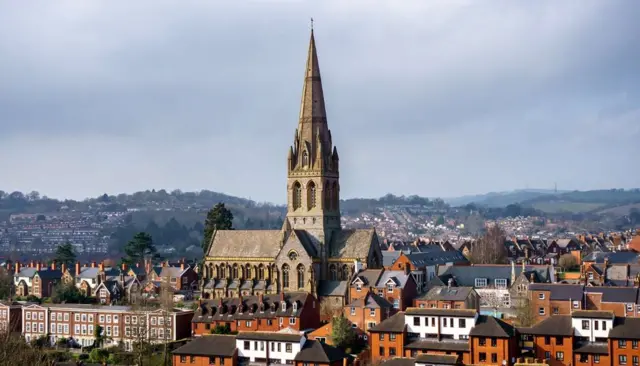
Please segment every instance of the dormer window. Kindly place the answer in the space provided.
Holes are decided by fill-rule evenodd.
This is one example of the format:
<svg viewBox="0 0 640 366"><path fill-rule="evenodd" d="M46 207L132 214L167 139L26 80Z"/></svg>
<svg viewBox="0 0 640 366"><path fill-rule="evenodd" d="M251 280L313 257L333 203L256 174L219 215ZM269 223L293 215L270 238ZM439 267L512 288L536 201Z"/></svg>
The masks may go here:
<svg viewBox="0 0 640 366"><path fill-rule="evenodd" d="M297 310L297 302L295 302L292 304L292 308L295 313Z"/></svg>
<svg viewBox="0 0 640 366"><path fill-rule="evenodd" d="M480 288L487 287L487 279L485 278L476 278L475 281L475 286L476 288Z"/></svg>
<svg viewBox="0 0 640 366"><path fill-rule="evenodd" d="M394 288L394 284L392 283L388 283L387 286L387 292L393 292Z"/></svg>
<svg viewBox="0 0 640 366"><path fill-rule="evenodd" d="M283 312L285 312L287 307L286 302L283 301L281 305L281 308Z"/></svg>
<svg viewBox="0 0 640 366"><path fill-rule="evenodd" d="M507 286L507 279L495 279L495 287L498 288L506 288Z"/></svg>
<svg viewBox="0 0 640 366"><path fill-rule="evenodd" d="M360 283L356 283L356 291L360 292L362 289L362 285Z"/></svg>
<svg viewBox="0 0 640 366"><path fill-rule="evenodd" d="M593 272L589 272L588 275L589 280L593 280L594 278Z"/></svg>

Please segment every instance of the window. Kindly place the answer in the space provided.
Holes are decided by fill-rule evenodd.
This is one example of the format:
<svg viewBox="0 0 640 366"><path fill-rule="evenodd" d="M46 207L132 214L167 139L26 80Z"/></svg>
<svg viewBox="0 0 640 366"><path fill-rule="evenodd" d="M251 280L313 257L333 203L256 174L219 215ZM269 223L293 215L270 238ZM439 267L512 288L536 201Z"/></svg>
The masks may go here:
<svg viewBox="0 0 640 366"><path fill-rule="evenodd" d="M459 319L459 328L466 328L466 319Z"/></svg>
<svg viewBox="0 0 640 366"><path fill-rule="evenodd" d="M55 333L56 331L56 325L55 323L51 323L50 326L50 331L51 333Z"/></svg>
<svg viewBox="0 0 640 366"><path fill-rule="evenodd" d="M382 341L385 339L385 334L383 333L379 333L379 340Z"/></svg>
<svg viewBox="0 0 640 366"><path fill-rule="evenodd" d="M593 362L595 363L599 363L600 361L600 355L593 355Z"/></svg>
<svg viewBox="0 0 640 366"><path fill-rule="evenodd" d="M506 288L507 286L507 279L495 279L495 287L498 288Z"/></svg>
<svg viewBox="0 0 640 366"><path fill-rule="evenodd" d="M38 318L40 319L38 320L43 320L44 318L44 313L42 312L40 312Z"/></svg>
<svg viewBox="0 0 640 366"><path fill-rule="evenodd" d="M117 337L118 335L119 337L119 326L117 325L116 324L113 328L113 335Z"/></svg>
<svg viewBox="0 0 640 366"><path fill-rule="evenodd" d="M164 318L162 317L158 317L158 325L160 326L164 326Z"/></svg>
<svg viewBox="0 0 640 366"><path fill-rule="evenodd" d="M573 307L574 309L578 309L580 306L580 305L579 301L573 301Z"/></svg>
<svg viewBox="0 0 640 366"><path fill-rule="evenodd" d="M491 338L491 347L497 347L497 339L495 338Z"/></svg>
<svg viewBox="0 0 640 366"><path fill-rule="evenodd" d="M150 323L152 324L150 325L156 325L156 317L151 317Z"/></svg>
<svg viewBox="0 0 640 366"><path fill-rule="evenodd" d="M387 286L387 292L389 293L393 292L394 288L394 284L392 283L388 283Z"/></svg>
<svg viewBox="0 0 640 366"><path fill-rule="evenodd" d="M543 307L539 307L539 315L545 315L545 309Z"/></svg>
<svg viewBox="0 0 640 366"><path fill-rule="evenodd" d="M602 321L602 330L605 331L607 330L607 326L606 321Z"/></svg>
<svg viewBox="0 0 640 366"><path fill-rule="evenodd" d="M371 308L370 311L370 315L371 317L375 317L375 308Z"/></svg>
<svg viewBox="0 0 640 366"><path fill-rule="evenodd" d="M392 333L389 335L390 340L395 340L396 338L396 334Z"/></svg>
<svg viewBox="0 0 640 366"><path fill-rule="evenodd" d="M556 337L556 341L555 339L556 345L563 345L563 337Z"/></svg>
<svg viewBox="0 0 640 366"><path fill-rule="evenodd" d="M589 280L593 280L594 278L594 276L592 272L589 272L588 275Z"/></svg>
<svg viewBox="0 0 640 366"><path fill-rule="evenodd" d="M26 312L26 319L29 320L31 319L31 312Z"/></svg>
<svg viewBox="0 0 640 366"><path fill-rule="evenodd" d="M553 309L552 310L554 315L558 315L559 313L559 308L557 307L553 307Z"/></svg>
<svg viewBox="0 0 640 366"><path fill-rule="evenodd" d="M550 353L549 351L545 351L545 359L550 359Z"/></svg>
<svg viewBox="0 0 640 366"><path fill-rule="evenodd" d="M288 353L292 353L292 343L286 343L285 348L285 352Z"/></svg>
<svg viewBox="0 0 640 366"><path fill-rule="evenodd" d="M125 324L129 324L130 322L130 316L125 316Z"/></svg>
<svg viewBox="0 0 640 366"><path fill-rule="evenodd" d="M64 321L68 322L69 320L69 315L70 314L66 313L64 315Z"/></svg>
<svg viewBox="0 0 640 366"><path fill-rule="evenodd" d="M431 319L431 326L434 327L435 327L435 322L436 318L434 317L432 318ZM425 325L427 325L426 323L425 321Z"/></svg>
<svg viewBox="0 0 640 366"><path fill-rule="evenodd" d="M486 362L486 353L484 352L480 352L479 355L479 362Z"/></svg>
<svg viewBox="0 0 640 366"><path fill-rule="evenodd" d="M632 343L632 349L638 349L638 342L637 340L633 340Z"/></svg>
<svg viewBox="0 0 640 366"><path fill-rule="evenodd" d="M546 345L550 345L551 341L550 343L550 336L545 336L544 339L544 344Z"/></svg>
<svg viewBox="0 0 640 366"><path fill-rule="evenodd" d="M626 305L627 311L628 312L632 312L633 310L633 304L628 304Z"/></svg>
<svg viewBox="0 0 640 366"><path fill-rule="evenodd" d="M485 278L476 278L475 281L475 287L479 288L486 287L487 285L487 279Z"/></svg>
<svg viewBox="0 0 640 366"><path fill-rule="evenodd" d="M56 313L54 312L52 312L50 316L50 320L53 321L57 320L56 319L56 315L55 317Z"/></svg>
<svg viewBox="0 0 640 366"><path fill-rule="evenodd" d="M289 320L289 324L291 325L295 325L296 323L296 318L294 317L290 317Z"/></svg>
<svg viewBox="0 0 640 366"><path fill-rule="evenodd" d="M105 321L105 317L104 315L100 315L99 317L99 321L102 325Z"/></svg>
<svg viewBox="0 0 640 366"><path fill-rule="evenodd" d="M538 293L538 297L540 300L544 300L545 298L545 294L543 292L539 292L541 293Z"/></svg>
<svg viewBox="0 0 640 366"><path fill-rule="evenodd" d="M579 362L582 363L587 363L588 361L588 355L586 354L580 354Z"/></svg>
<svg viewBox="0 0 640 366"><path fill-rule="evenodd" d="M587 320L583 320L582 323L582 329L584 330L588 330L590 329L589 325L589 321Z"/></svg>
<svg viewBox="0 0 640 366"><path fill-rule="evenodd" d="M619 355L619 364L622 365L626 365L627 363L627 356L625 355Z"/></svg>
<svg viewBox="0 0 640 366"><path fill-rule="evenodd" d="M561 351L557 351L556 354L556 359L560 361L563 361L564 359L564 353Z"/></svg>
<svg viewBox="0 0 640 366"><path fill-rule="evenodd" d="M181 355L180 358L180 362L182 363L186 363L187 361L187 356Z"/></svg>
<svg viewBox="0 0 640 366"><path fill-rule="evenodd" d="M301 185L299 182L295 182L293 186L293 207L295 211L301 207L302 198Z"/></svg>
<svg viewBox="0 0 640 366"><path fill-rule="evenodd" d="M599 323L598 321L594 321L594 330L599 330Z"/></svg>
<svg viewBox="0 0 640 366"><path fill-rule="evenodd" d="M413 318L413 325L416 326L420 326L421 324L420 317L416 317L418 316L414 317Z"/></svg>
<svg viewBox="0 0 640 366"><path fill-rule="evenodd" d="M618 340L618 347L622 349L626 348L626 340Z"/></svg>
<svg viewBox="0 0 640 366"><path fill-rule="evenodd" d="M357 283L356 286L356 291L360 292L362 289L362 285L359 283Z"/></svg>
<svg viewBox="0 0 640 366"><path fill-rule="evenodd" d="M394 299L393 304L394 309L398 309L400 308L399 299Z"/></svg>
<svg viewBox="0 0 640 366"><path fill-rule="evenodd" d="M282 279L283 287L285 288L289 288L289 266L286 264L285 263L282 267Z"/></svg>
<svg viewBox="0 0 640 366"><path fill-rule="evenodd" d="M384 356L385 355L385 351L384 347L379 347L379 354L380 356Z"/></svg>
<svg viewBox="0 0 640 366"><path fill-rule="evenodd" d="M442 321L443 319L443 327L447 327L447 318L443 318Z"/></svg>
<svg viewBox="0 0 640 366"><path fill-rule="evenodd" d="M80 334L80 325L76 324L74 328L74 333L76 334Z"/></svg>
<svg viewBox="0 0 640 366"><path fill-rule="evenodd" d="M491 363L496 364L497 362L497 355L496 353L492 353L491 356Z"/></svg>
<svg viewBox="0 0 640 366"><path fill-rule="evenodd" d="M389 356L395 356L396 354L396 348L394 347L390 347L389 350Z"/></svg>
<svg viewBox="0 0 640 366"><path fill-rule="evenodd" d="M486 346L486 338L482 337L483 338L479 338L479 345L482 346Z"/></svg>
<svg viewBox="0 0 640 366"><path fill-rule="evenodd" d="M297 267L297 285L300 289L305 287L305 282L304 275L305 269L304 265L300 264ZM295 306L294 307L294 311L296 311Z"/></svg>
<svg viewBox="0 0 640 366"><path fill-rule="evenodd" d="M450 309L450 305L447 303L446 302L443 306L444 309Z"/></svg>
<svg viewBox="0 0 640 366"><path fill-rule="evenodd" d="M252 325L252 321L246 321L245 324L246 327L251 327Z"/></svg>
<svg viewBox="0 0 640 366"><path fill-rule="evenodd" d="M88 317L88 322L93 322L94 320L94 316L93 314L89 314Z"/></svg>
<svg viewBox="0 0 640 366"><path fill-rule="evenodd" d="M640 362L639 360L639 356L632 356L632 362L633 366L638 366Z"/></svg>
<svg viewBox="0 0 640 366"><path fill-rule="evenodd" d="M308 209L310 209L315 208L317 204L316 196L316 187L315 183L312 181L307 184L307 201Z"/></svg>

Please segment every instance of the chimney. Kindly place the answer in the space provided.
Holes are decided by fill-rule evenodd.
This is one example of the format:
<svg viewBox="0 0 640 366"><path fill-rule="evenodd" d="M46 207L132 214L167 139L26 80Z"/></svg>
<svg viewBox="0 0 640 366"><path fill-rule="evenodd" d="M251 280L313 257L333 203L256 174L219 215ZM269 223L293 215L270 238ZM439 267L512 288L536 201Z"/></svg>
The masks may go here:
<svg viewBox="0 0 640 366"><path fill-rule="evenodd" d="M21 263L18 261L16 261L15 264L15 274L18 274L20 272L21 268Z"/></svg>
<svg viewBox="0 0 640 366"><path fill-rule="evenodd" d="M56 270L56 261L54 260L52 260L51 265L51 270Z"/></svg>
<svg viewBox="0 0 640 366"><path fill-rule="evenodd" d="M125 284L125 273L121 271L119 275L119 278L121 286L124 288Z"/></svg>
<svg viewBox="0 0 640 366"><path fill-rule="evenodd" d="M284 302L284 291L280 292L280 301L283 302Z"/></svg>
<svg viewBox="0 0 640 366"><path fill-rule="evenodd" d="M121 270L125 272L127 271L127 265L126 263L122 263L121 266Z"/></svg>
<svg viewBox="0 0 640 366"><path fill-rule="evenodd" d="M185 265L184 261L181 261L180 266L181 271L184 271L185 267Z"/></svg>
<svg viewBox="0 0 640 366"><path fill-rule="evenodd" d="M258 295L258 306L261 307L262 307L263 303L263 295L264 294L260 293Z"/></svg>
<svg viewBox="0 0 640 366"><path fill-rule="evenodd" d="M38 261L36 264L36 271L40 271L41 269L41 262Z"/></svg>
<svg viewBox="0 0 640 366"><path fill-rule="evenodd" d="M95 268L96 267L96 263L97 262L93 261L91 263L91 268Z"/></svg>
<svg viewBox="0 0 640 366"><path fill-rule="evenodd" d="M99 271L104 271L104 262L101 261L99 265Z"/></svg>
<svg viewBox="0 0 640 366"><path fill-rule="evenodd" d="M80 272L80 263L78 260L75 265L75 275L78 275Z"/></svg>
<svg viewBox="0 0 640 366"><path fill-rule="evenodd" d="M530 275L530 283L535 283L534 273L532 272Z"/></svg>
<svg viewBox="0 0 640 366"><path fill-rule="evenodd" d="M34 268L35 266L35 264L33 260L31 262L30 260L29 267L30 268Z"/></svg>
<svg viewBox="0 0 640 366"><path fill-rule="evenodd" d="M61 265L61 272L64 273L66 272L66 265L67 264L63 263Z"/></svg>

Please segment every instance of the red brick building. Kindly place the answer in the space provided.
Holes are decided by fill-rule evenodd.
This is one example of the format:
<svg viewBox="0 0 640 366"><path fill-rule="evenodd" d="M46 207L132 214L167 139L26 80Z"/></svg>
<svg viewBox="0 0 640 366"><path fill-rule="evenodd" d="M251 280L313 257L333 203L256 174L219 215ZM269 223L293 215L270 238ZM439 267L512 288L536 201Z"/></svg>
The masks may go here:
<svg viewBox="0 0 640 366"><path fill-rule="evenodd" d="M0 302L0 333L11 332L21 332L22 320L22 305L16 302Z"/></svg>

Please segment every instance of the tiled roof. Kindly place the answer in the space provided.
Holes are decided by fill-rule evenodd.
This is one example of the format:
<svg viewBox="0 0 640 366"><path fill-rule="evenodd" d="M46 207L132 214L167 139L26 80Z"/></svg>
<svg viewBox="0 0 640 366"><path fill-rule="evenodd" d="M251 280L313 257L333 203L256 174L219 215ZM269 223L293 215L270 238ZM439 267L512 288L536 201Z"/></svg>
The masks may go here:
<svg viewBox="0 0 640 366"><path fill-rule="evenodd" d="M468 340L440 339L419 339L414 341L407 344L404 348L411 349L429 350L444 351L467 351L470 349Z"/></svg>
<svg viewBox="0 0 640 366"><path fill-rule="evenodd" d="M244 339L249 340L266 340L288 342L300 342L303 337L303 334L295 334L275 332L239 332L235 339L242 340Z"/></svg>
<svg viewBox="0 0 640 366"><path fill-rule="evenodd" d="M501 320L491 316L484 315L480 315L475 325L471 330L470 335L475 336L494 337L503 338L507 338L511 337L515 335L515 330L513 326Z"/></svg>
<svg viewBox="0 0 640 366"><path fill-rule="evenodd" d="M583 290L587 293L602 293L602 301L605 302L628 303L636 303L638 295L638 288L628 287L604 287L586 286Z"/></svg>
<svg viewBox="0 0 640 366"><path fill-rule="evenodd" d="M473 317L477 314L476 310L470 309L449 309L427 308L406 308L406 315L434 316L442 316L465 317Z"/></svg>
<svg viewBox="0 0 640 366"><path fill-rule="evenodd" d="M571 312L571 316L574 318L584 318L605 319L613 319L615 316L613 312L611 311L588 310L587 310L579 310Z"/></svg>
<svg viewBox="0 0 640 366"><path fill-rule="evenodd" d="M544 284L534 283L529 285L529 291L550 291L550 300L582 300L583 296L583 292L584 286L575 284Z"/></svg>
<svg viewBox="0 0 640 366"><path fill-rule="evenodd" d="M348 286L348 281L319 280L318 296L345 296Z"/></svg>
<svg viewBox="0 0 640 366"><path fill-rule="evenodd" d="M219 356L228 357L233 356L236 351L236 337L232 335L204 335L193 340L178 348L171 353L181 355Z"/></svg>
<svg viewBox="0 0 640 366"><path fill-rule="evenodd" d="M352 357L345 353L342 349L328 345L324 343L314 340L307 340L301 350L297 354L293 360L310 363L330 363Z"/></svg>
<svg viewBox="0 0 640 366"><path fill-rule="evenodd" d="M394 359L390 359L386 360L379 365L381 366L414 366L415 360L411 358L392 358Z"/></svg>
<svg viewBox="0 0 640 366"><path fill-rule="evenodd" d="M374 332L383 332L402 333L405 328L405 313L399 312L388 318L384 320L372 328L369 329L369 331Z"/></svg>
<svg viewBox="0 0 640 366"><path fill-rule="evenodd" d="M622 317L617 317L615 321L614 326L609 333L609 338L616 339L631 339L640 340L640 318Z"/></svg>
<svg viewBox="0 0 640 366"><path fill-rule="evenodd" d="M416 363L422 363L434 365L458 365L458 355L445 355L425 354L421 354L416 357Z"/></svg>
<svg viewBox="0 0 640 366"><path fill-rule="evenodd" d="M573 329L571 316L567 315L554 315L546 319L529 328L519 328L519 331L524 334L559 336L569 336L573 335Z"/></svg>
<svg viewBox="0 0 640 366"><path fill-rule="evenodd" d="M431 300L454 301L463 301L474 291L472 287L457 287L437 286L430 289L426 294L419 298L421 300Z"/></svg>
<svg viewBox="0 0 640 366"><path fill-rule="evenodd" d="M213 236L208 256L215 257L236 257L259 258L275 258L279 252L283 237L281 230L216 230Z"/></svg>
<svg viewBox="0 0 640 366"><path fill-rule="evenodd" d="M363 259L368 258L372 243L378 240L375 231L372 227L371 229L344 229L335 232L332 238L330 248L332 249L330 254L332 258L354 259Z"/></svg>

